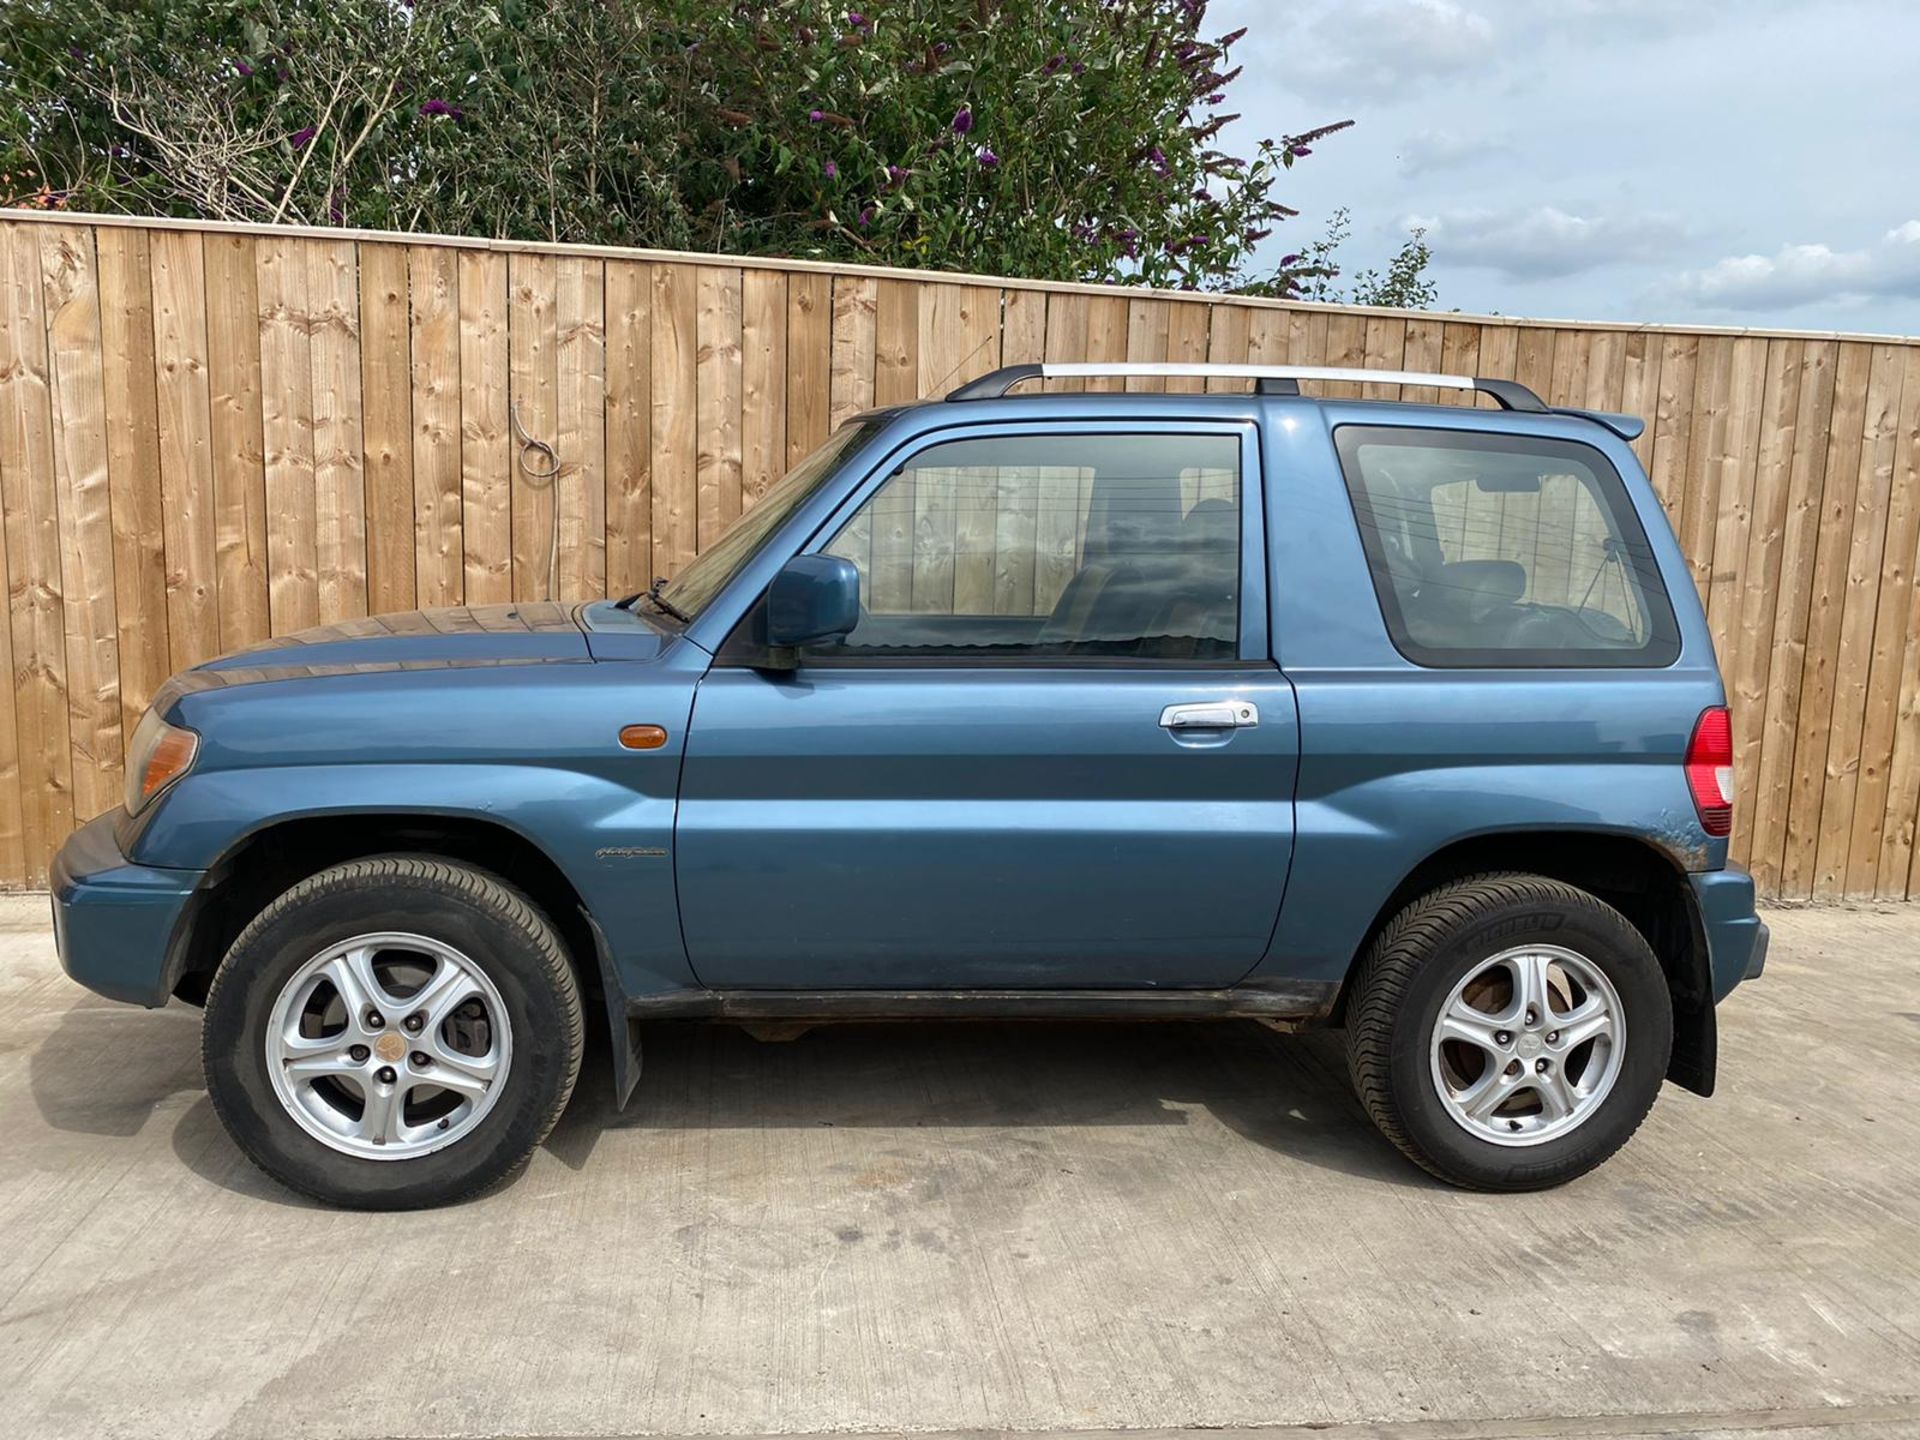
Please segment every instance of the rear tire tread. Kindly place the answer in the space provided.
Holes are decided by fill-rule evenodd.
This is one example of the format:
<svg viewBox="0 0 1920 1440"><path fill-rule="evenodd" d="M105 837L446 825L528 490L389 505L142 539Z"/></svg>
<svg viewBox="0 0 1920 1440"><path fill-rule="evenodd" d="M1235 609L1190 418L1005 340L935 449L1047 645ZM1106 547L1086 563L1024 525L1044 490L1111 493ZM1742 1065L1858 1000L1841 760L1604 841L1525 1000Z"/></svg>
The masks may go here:
<svg viewBox="0 0 1920 1440"><path fill-rule="evenodd" d="M1539 1188L1540 1182L1522 1175L1503 1183L1454 1171L1416 1142L1403 1120L1390 1083L1393 1032L1404 995L1416 975L1450 935L1492 911L1547 901L1587 909L1599 920L1618 924L1639 935L1618 911L1585 889L1535 874L1514 871L1476 874L1442 885L1409 903L1384 926L1355 977L1347 1024L1347 1049L1350 1077L1365 1111L1384 1136L1402 1153L1432 1175L1448 1184L1483 1190L1520 1191ZM1612 1156L1632 1137L1650 1109L1650 1102L1585 1167L1590 1170Z"/></svg>

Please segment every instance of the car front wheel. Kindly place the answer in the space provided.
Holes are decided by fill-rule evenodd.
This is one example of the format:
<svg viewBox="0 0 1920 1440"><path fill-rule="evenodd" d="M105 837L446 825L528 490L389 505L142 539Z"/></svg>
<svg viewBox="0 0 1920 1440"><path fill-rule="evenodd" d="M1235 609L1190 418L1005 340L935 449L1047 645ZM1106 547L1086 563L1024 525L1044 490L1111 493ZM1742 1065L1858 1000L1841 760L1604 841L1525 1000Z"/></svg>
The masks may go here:
<svg viewBox="0 0 1920 1440"><path fill-rule="evenodd" d="M203 1034L203 1059L210 1096L230 1135L258 1166L285 1185L330 1203L358 1208L397 1209L446 1203L485 1188L516 1169L557 1121L577 1078L583 1039L582 1007L571 965L551 924L525 896L485 871L435 857L401 854L338 864L295 885L266 908L237 938L209 988Z"/></svg>
<svg viewBox="0 0 1920 1440"><path fill-rule="evenodd" d="M1667 1069L1672 1042L1671 998L1665 976L1645 938L1620 912L1586 891L1538 875L1490 873L1434 889L1404 909L1381 932L1356 976L1348 1013L1348 1062L1359 1097L1382 1132L1407 1155L1443 1181L1480 1190L1529 1190L1560 1184L1595 1168L1626 1143L1650 1109Z"/></svg>

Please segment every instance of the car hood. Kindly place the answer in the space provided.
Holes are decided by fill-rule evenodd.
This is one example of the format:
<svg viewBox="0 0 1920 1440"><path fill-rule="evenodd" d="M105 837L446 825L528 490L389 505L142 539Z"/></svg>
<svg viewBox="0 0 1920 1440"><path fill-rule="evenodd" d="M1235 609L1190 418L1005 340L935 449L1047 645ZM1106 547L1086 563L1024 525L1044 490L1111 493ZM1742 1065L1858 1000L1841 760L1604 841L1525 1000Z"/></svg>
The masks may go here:
<svg viewBox="0 0 1920 1440"><path fill-rule="evenodd" d="M244 648L176 676L169 685L178 692L333 674L360 674L387 671L590 662L586 636L574 617L574 607L548 602L527 602L519 604L444 608L358 618L275 637Z"/></svg>

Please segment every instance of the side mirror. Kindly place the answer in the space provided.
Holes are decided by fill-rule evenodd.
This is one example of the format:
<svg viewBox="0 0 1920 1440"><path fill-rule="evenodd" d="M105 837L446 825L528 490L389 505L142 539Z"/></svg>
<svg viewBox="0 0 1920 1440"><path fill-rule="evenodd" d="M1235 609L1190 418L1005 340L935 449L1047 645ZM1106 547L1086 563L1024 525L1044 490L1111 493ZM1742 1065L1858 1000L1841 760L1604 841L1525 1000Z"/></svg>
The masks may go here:
<svg viewBox="0 0 1920 1440"><path fill-rule="evenodd" d="M817 554L794 557L775 575L767 595L767 643L774 648L797 648L844 636L853 630L859 621L859 572L853 563L845 558Z"/></svg>

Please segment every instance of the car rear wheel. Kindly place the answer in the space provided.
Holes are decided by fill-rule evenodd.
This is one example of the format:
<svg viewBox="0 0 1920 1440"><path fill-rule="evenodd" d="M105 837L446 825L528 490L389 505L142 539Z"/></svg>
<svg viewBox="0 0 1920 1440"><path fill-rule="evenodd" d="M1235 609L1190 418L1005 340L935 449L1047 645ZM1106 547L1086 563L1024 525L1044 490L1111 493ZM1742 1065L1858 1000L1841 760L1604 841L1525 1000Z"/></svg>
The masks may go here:
<svg viewBox="0 0 1920 1440"><path fill-rule="evenodd" d="M1672 1040L1671 1000L1664 974L1644 937L1622 914L1587 891L1536 875L1500 874L1471 877L1432 891L1404 909L1382 930L1355 979L1348 1015L1348 1062L1359 1097L1382 1132L1407 1155L1443 1181L1480 1190L1528 1190L1562 1183L1595 1168L1626 1143L1651 1107L1667 1068Z"/></svg>
<svg viewBox="0 0 1920 1440"><path fill-rule="evenodd" d="M285 1185L330 1203L359 1208L398 1209L445 1203L483 1189L515 1170L557 1121L576 1081L583 1040L583 1014L573 971L552 925L523 895L487 872L438 858L400 855L348 862L301 881L267 907L241 934L218 970L207 999L202 1053L210 1096L227 1130L253 1162Z"/></svg>

